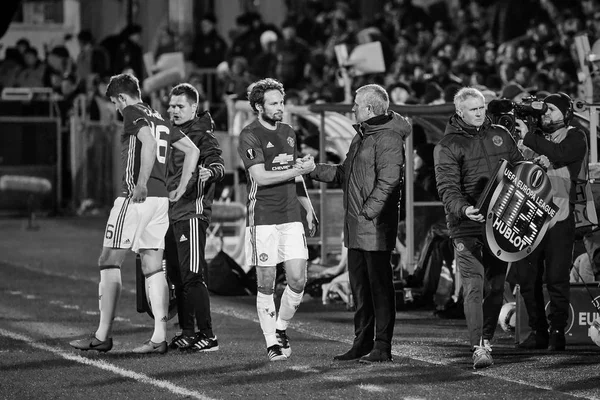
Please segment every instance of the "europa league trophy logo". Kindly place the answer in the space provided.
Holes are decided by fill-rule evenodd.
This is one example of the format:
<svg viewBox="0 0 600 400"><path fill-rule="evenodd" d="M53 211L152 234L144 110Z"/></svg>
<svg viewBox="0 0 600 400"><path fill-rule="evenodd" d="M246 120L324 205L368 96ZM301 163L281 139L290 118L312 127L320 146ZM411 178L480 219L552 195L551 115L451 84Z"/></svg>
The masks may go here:
<svg viewBox="0 0 600 400"><path fill-rule="evenodd" d="M552 189L550 181L545 172L540 166L531 162L520 162L513 166L504 159L499 165L496 172L489 181L478 205L485 217L485 235L487 244L494 255L503 261L514 262L524 258L534 250L542 239L558 209L552 200Z"/></svg>

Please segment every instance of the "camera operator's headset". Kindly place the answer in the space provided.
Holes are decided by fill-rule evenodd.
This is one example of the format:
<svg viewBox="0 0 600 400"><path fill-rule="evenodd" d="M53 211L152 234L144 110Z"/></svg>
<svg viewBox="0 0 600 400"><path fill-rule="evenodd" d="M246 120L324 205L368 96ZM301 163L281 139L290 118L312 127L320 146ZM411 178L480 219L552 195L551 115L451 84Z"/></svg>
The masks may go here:
<svg viewBox="0 0 600 400"><path fill-rule="evenodd" d="M565 127L568 127L574 116L574 104L572 99L566 93L562 92L557 92L556 94L560 96L562 99L567 101L569 105L569 106L564 115L564 123Z"/></svg>

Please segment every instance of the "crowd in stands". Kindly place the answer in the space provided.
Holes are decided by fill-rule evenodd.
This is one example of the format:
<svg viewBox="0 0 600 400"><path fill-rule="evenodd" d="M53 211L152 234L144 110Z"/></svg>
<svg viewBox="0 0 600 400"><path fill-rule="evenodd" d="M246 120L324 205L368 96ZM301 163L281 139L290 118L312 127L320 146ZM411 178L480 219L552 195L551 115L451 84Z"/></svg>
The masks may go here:
<svg viewBox="0 0 600 400"><path fill-rule="evenodd" d="M189 79L199 76L196 69L215 68L219 79L209 97L218 102L224 96L244 97L249 82L269 75L282 81L288 92L295 92L301 103L344 101L344 91L339 81L339 69L334 50L336 45L345 44L350 49L359 44L376 41L382 44L386 73L355 76L352 85L357 87L368 82L379 83L388 88L394 102L402 104L436 104L450 101L458 87L468 84L498 95L509 84L518 84L530 93L562 91L572 95L577 95L577 56L574 43L575 34L587 34L592 44L600 35L600 9L597 0L458 0L433 2L429 9L418 6L411 0L389 0L374 18L367 20L361 16L352 0L330 2L312 1L306 3L302 13L289 12L281 26L265 23L259 13L248 12L238 16L228 42L214 29L218 22L213 14L204 15L197 25L195 35L180 37L165 25L158 29L151 49L141 49L140 40L141 26L131 25L97 43L88 30L81 31L76 38L76 57L71 56L75 38L65 37L65 43L42 49L33 48L25 38L6 50L4 59L0 64L0 87L48 87L68 99L82 93L87 95L91 106L101 93L99 88L111 74L129 71L142 80L148 74L144 67L143 52L151 51L155 59L163 53L183 51L191 66Z"/></svg>

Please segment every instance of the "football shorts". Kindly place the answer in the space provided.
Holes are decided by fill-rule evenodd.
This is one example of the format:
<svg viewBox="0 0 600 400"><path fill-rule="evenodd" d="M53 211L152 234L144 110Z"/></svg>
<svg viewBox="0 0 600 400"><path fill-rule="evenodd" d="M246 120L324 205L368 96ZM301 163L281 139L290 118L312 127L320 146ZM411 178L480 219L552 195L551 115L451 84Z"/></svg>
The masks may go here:
<svg viewBox="0 0 600 400"><path fill-rule="evenodd" d="M285 261L295 259L308 259L308 252L303 224L300 222L292 222L290 223L271 225L260 225L246 228L245 242L246 258L246 265L253 266L274 266Z"/></svg>
<svg viewBox="0 0 600 400"><path fill-rule="evenodd" d="M104 247L114 248L129 249L137 253L141 249L164 249L164 238L169 225L168 212L169 205L167 197L147 197L143 203L134 203L131 198L118 197L115 201L107 222L103 243Z"/></svg>

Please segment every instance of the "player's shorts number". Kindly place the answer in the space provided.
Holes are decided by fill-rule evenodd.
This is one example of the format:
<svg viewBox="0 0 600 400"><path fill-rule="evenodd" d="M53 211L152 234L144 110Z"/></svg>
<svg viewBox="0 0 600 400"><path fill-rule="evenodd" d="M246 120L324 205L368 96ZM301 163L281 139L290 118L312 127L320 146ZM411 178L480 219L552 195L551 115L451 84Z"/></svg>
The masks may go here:
<svg viewBox="0 0 600 400"><path fill-rule="evenodd" d="M114 234L114 225L110 224L107 224L105 235L105 238L109 240L113 238Z"/></svg>

